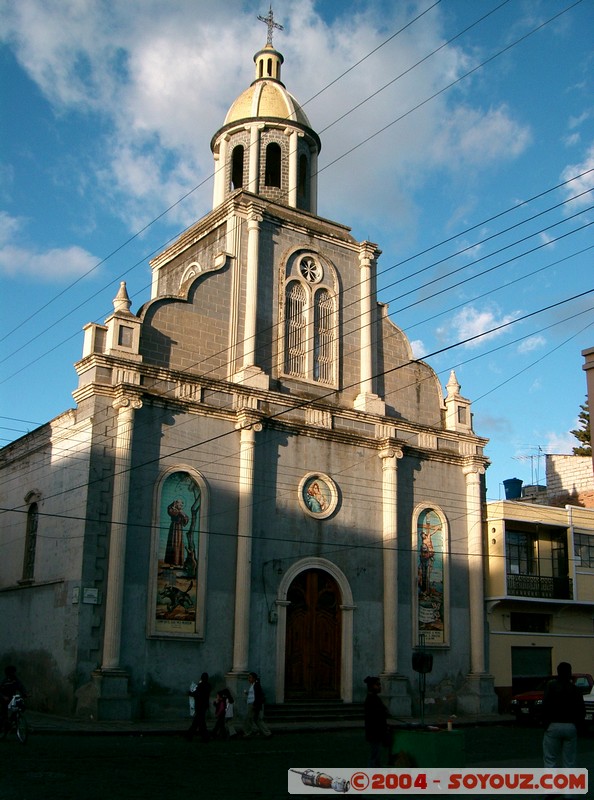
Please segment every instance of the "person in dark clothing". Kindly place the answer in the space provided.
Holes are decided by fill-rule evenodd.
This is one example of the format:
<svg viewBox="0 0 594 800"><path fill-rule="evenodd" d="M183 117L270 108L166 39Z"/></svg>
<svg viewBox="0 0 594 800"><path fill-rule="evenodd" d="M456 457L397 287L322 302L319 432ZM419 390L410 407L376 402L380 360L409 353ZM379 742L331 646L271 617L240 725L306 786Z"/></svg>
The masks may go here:
<svg viewBox="0 0 594 800"><path fill-rule="evenodd" d="M244 737L249 737L261 734L266 737L271 736L271 732L263 719L263 709L265 698L258 675L254 672L250 672L248 676L249 689L244 692L247 696L247 714L244 723Z"/></svg>
<svg viewBox="0 0 594 800"><path fill-rule="evenodd" d="M557 678L549 682L545 690L542 707L545 730L543 741L543 758L545 767L574 767L576 762L577 742L577 732L585 718L585 706L583 696L572 680L572 666L566 662L560 662L557 668Z"/></svg>
<svg viewBox="0 0 594 800"><path fill-rule="evenodd" d="M370 744L369 767L381 767L381 747L389 743L389 730L387 722L388 710L379 697L381 690L380 678L375 676L369 676L364 679L368 692L364 704L365 738Z"/></svg>
<svg viewBox="0 0 594 800"><path fill-rule="evenodd" d="M208 673L204 672L195 690L188 692L194 698L195 704L194 716L191 725L186 734L186 739L191 740L197 731L204 742L209 742L209 735L206 724L206 716L209 706L209 701L211 690Z"/></svg>
<svg viewBox="0 0 594 800"><path fill-rule="evenodd" d="M0 729L4 728L8 715L8 706L10 702L16 694L20 694L24 698L28 697L24 686L18 677L16 668L12 665L5 666L5 677L0 684Z"/></svg>

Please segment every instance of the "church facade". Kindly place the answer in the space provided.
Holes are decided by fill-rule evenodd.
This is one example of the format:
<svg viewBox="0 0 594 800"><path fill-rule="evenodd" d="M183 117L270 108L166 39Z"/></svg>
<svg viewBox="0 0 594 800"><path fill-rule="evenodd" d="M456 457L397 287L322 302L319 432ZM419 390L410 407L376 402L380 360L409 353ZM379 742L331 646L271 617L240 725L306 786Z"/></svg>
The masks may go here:
<svg viewBox="0 0 594 800"><path fill-rule="evenodd" d="M295 699L361 701L366 674L379 674L393 714L418 713L417 680L412 654L431 655L426 694L449 711L491 712L496 706L486 647L483 576L484 439L473 433L470 405L452 372L445 394L432 367L413 357L409 342L376 298L377 244L355 240L347 226L318 216L316 174L321 142L302 109L281 81L282 55L269 43L255 55L255 79L233 104L211 143L215 171L213 209L152 261L152 297L134 314L123 283L106 323L86 325L74 398L77 406L0 451L3 504L0 606L3 619L16 621L0 631L0 654L30 672L47 709L111 719L161 713L203 670L238 692L249 670L259 672L269 702L282 703Z"/></svg>

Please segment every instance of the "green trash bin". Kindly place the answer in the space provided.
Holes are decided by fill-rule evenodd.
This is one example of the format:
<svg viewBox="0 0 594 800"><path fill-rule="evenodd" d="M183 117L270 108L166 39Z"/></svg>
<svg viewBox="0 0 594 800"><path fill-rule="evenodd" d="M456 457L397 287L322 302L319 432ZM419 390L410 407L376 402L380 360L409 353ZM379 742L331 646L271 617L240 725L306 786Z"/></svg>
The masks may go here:
<svg viewBox="0 0 594 800"><path fill-rule="evenodd" d="M397 730L393 732L392 743L392 764L397 767L440 768L465 768L465 738L464 731L458 730L453 731L441 730L437 731L417 730Z"/></svg>

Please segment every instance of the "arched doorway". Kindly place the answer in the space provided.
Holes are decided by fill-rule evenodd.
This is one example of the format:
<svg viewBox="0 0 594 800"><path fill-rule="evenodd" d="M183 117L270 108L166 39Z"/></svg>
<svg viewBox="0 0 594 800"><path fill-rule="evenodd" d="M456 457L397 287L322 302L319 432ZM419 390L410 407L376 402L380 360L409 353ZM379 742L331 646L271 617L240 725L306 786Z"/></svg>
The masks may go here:
<svg viewBox="0 0 594 800"><path fill-rule="evenodd" d="M298 574L290 584L287 594L285 666L285 698L290 699L327 699L340 697L340 682L342 627L340 590L333 576L321 569L308 569Z"/></svg>

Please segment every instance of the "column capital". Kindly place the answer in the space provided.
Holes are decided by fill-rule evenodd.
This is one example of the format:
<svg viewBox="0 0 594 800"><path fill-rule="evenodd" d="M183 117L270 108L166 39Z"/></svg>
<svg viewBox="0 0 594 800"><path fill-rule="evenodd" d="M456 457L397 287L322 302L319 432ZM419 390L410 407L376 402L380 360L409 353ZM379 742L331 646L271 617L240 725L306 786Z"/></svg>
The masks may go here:
<svg viewBox="0 0 594 800"><path fill-rule="evenodd" d="M479 475L484 475L486 471L485 467L483 463L474 462L470 462L463 467L463 473L468 483L474 476L478 479Z"/></svg>
<svg viewBox="0 0 594 800"><path fill-rule="evenodd" d="M359 261L361 267L369 267L372 261L376 259L381 253L376 244L368 241L359 242Z"/></svg>
<svg viewBox="0 0 594 800"><path fill-rule="evenodd" d="M260 417L253 413L242 411L237 414L237 421L235 424L235 430L252 430L256 432L261 432L264 427Z"/></svg>
<svg viewBox="0 0 594 800"><path fill-rule="evenodd" d="M248 228L257 228L263 220L263 216L258 207L254 205L250 205L248 208L248 216L247 220Z"/></svg>
<svg viewBox="0 0 594 800"><path fill-rule="evenodd" d="M143 403L141 398L137 395L127 393L123 393L118 395L112 403L112 407L117 411L121 409L128 408L131 410L137 410L142 408Z"/></svg>
<svg viewBox="0 0 594 800"><path fill-rule="evenodd" d="M403 459L404 453L403 449L401 446L389 443L384 443L381 448L378 452L378 457L383 460L395 459L393 460Z"/></svg>

